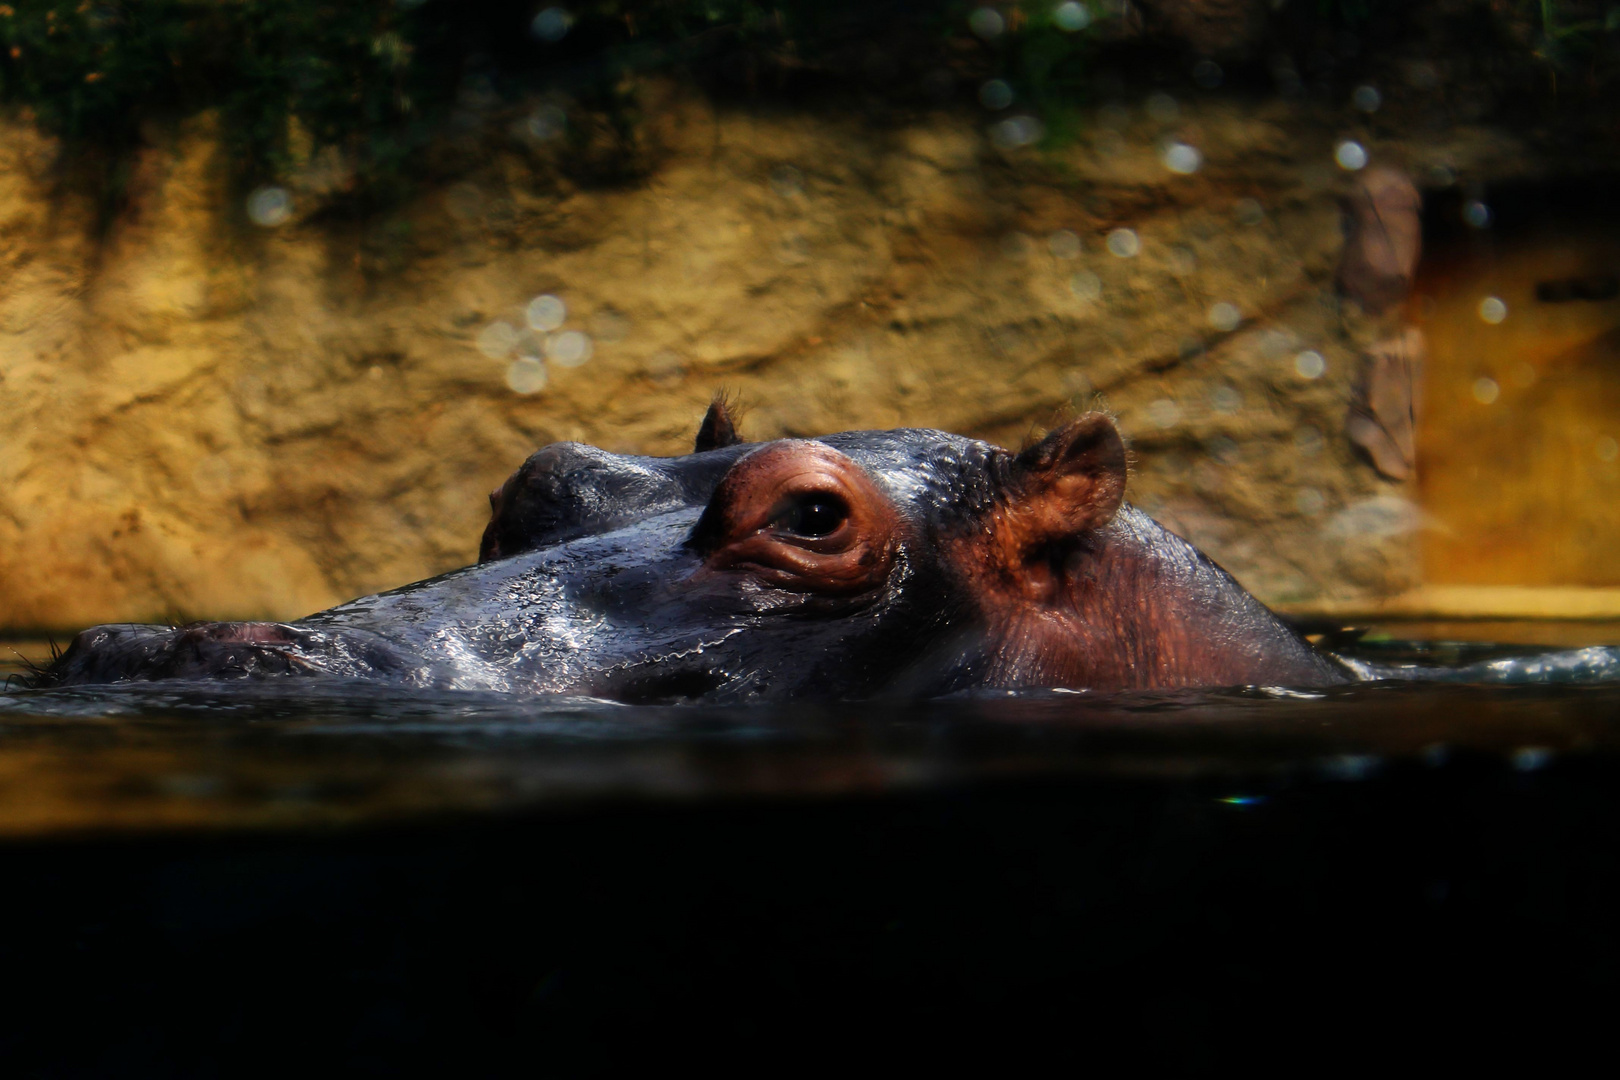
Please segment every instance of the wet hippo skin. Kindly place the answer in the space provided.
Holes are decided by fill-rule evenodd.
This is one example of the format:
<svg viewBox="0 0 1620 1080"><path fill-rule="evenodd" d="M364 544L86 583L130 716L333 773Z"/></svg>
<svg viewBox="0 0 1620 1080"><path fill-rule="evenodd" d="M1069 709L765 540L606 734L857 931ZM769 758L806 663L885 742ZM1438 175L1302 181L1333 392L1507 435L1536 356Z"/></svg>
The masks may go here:
<svg viewBox="0 0 1620 1080"><path fill-rule="evenodd" d="M864 431L753 444L741 440L722 402L706 415L693 454L671 458L628 457L569 442L540 449L495 494L478 565L286 623L220 623L180 627L108 626L85 631L46 675L52 685L185 678L349 677L408 686L590 695L634 702L679 700L748 701L936 695L982 688L1136 689L1254 684L1317 685L1352 680L1353 672L1307 645L1213 562L1124 501L1127 453L1111 418L1083 415L1021 453L932 430Z"/></svg>

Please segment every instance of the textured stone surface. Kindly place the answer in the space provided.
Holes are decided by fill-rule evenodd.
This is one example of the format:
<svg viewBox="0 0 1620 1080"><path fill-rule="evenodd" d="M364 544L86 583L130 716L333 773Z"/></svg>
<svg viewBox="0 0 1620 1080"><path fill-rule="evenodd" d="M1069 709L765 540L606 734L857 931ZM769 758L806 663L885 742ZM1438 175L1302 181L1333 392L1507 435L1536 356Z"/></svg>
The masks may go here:
<svg viewBox="0 0 1620 1080"><path fill-rule="evenodd" d="M750 438L899 425L932 426L1017 444L1072 408L1109 407L1135 445L1131 497L1221 560L1265 600L1290 602L1396 591L1408 582L1407 534L1359 508L1405 496L1350 451L1344 428L1356 357L1392 327L1338 303L1346 177L1332 165L1332 124L1301 106L1187 102L1173 119L1109 112L1075 145L1053 152L997 152L973 116L942 115L883 128L824 114L730 111L672 94L648 99L643 180L594 190L573 184L564 144L528 140L520 114L488 114L446 155L467 165L390 216L356 223L322 202L332 169L305 174L290 222L270 230L249 222L206 116L159 136L135 163L128 206L100 233L92 203L55 179L56 146L15 118L0 139L0 627L65 628L112 619L287 617L472 561L492 488L537 445L572 438L620 451L683 452L711 393L729 387L751 406L741 425ZM549 366L549 385L527 396L507 387L508 362L479 352L478 336L497 320L522 329L526 302L548 292L568 303L567 329L592 334L595 351L581 367ZM1387 138L1373 153L1421 169L1423 154L1447 153L1451 167L1512 158L1513 147L1488 133L1462 132L1446 147ZM1169 136L1199 147L1203 168L1189 177L1168 171L1160 155ZM1139 254L1111 255L1108 237L1132 229ZM1297 374L1302 349L1324 358L1320 378ZM1372 538L1340 542L1364 517Z"/></svg>
<svg viewBox="0 0 1620 1080"><path fill-rule="evenodd" d="M1421 195L1405 171L1385 166L1373 166L1357 177L1346 203L1346 243L1339 274L1340 290L1371 314L1381 314L1403 300L1410 291L1420 255L1422 239Z"/></svg>

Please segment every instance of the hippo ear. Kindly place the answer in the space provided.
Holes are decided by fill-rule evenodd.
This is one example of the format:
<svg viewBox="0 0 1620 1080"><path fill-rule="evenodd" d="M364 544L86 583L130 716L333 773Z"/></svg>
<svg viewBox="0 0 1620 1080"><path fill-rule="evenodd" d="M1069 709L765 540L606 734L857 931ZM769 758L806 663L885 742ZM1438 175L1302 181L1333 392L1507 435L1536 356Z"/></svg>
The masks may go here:
<svg viewBox="0 0 1620 1080"><path fill-rule="evenodd" d="M694 452L698 453L739 444L744 441L737 431L728 404L723 396L717 396L711 403L704 417L694 443Z"/></svg>
<svg viewBox="0 0 1620 1080"><path fill-rule="evenodd" d="M1108 524L1122 504L1127 478L1127 455L1123 441L1111 418L1101 413L1090 413L1077 418L1018 455L1013 464L1010 490L1004 498L1007 525L1015 532L1018 546L1026 550Z"/></svg>

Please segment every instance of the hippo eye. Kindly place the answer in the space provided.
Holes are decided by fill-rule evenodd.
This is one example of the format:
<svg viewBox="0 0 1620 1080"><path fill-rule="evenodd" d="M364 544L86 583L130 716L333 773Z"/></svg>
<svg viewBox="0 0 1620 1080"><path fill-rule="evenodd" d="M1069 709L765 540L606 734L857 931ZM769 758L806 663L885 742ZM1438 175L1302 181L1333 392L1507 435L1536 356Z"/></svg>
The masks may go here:
<svg viewBox="0 0 1620 1080"><path fill-rule="evenodd" d="M685 543L704 562L690 577L715 589L743 581L783 593L817 594L828 597L870 595L889 580L906 524L898 509L856 462L827 445L809 441L781 440L754 449L731 465ZM750 600L767 595L748 592Z"/></svg>
<svg viewBox="0 0 1620 1080"><path fill-rule="evenodd" d="M797 496L787 508L773 519L772 526L780 531L807 538L818 538L830 535L839 529L849 517L849 508L842 499L835 495L812 492Z"/></svg>

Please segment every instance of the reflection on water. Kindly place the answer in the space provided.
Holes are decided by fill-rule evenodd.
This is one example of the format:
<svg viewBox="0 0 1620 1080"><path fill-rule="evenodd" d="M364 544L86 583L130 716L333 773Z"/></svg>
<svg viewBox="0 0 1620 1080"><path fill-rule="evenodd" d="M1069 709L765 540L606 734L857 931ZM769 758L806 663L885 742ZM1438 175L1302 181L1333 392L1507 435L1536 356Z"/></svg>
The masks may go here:
<svg viewBox="0 0 1620 1080"><path fill-rule="evenodd" d="M524 698L473 692L409 692L343 682L129 684L0 695L0 834L112 829L272 827L379 822L442 814L511 813L584 801L833 796L914 791L1011 780L1168 778L1231 785L1241 803L1281 784L1360 781L1387 768L1430 768L1462 755L1527 773L1568 757L1606 757L1620 751L1620 682L1557 682L1513 687L1380 682L1308 692L1277 688L1095 695L1073 692L998 693L900 705L735 708L629 706L581 698ZM1324 640L1373 664L1484 664L1527 647L1397 640L1374 632L1357 642Z"/></svg>

